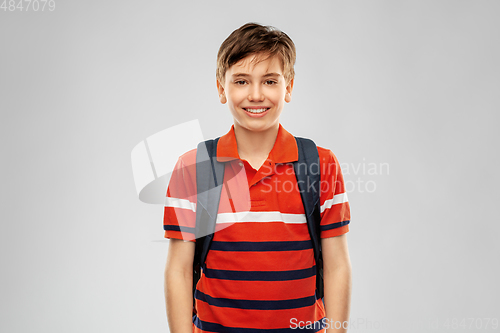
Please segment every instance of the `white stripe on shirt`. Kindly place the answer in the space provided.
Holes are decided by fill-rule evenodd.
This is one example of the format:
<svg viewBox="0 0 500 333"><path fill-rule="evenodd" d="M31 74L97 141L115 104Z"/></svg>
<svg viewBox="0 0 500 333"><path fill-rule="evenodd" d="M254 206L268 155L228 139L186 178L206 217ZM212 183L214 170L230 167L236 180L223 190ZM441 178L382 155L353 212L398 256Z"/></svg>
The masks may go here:
<svg viewBox="0 0 500 333"><path fill-rule="evenodd" d="M306 223L305 214L288 214L277 211L262 211L258 212L244 211L246 212L226 213L219 213L217 219L217 223L255 222L272 222L297 223ZM188 209L196 213L196 203L193 203L186 199L175 198L171 197L165 197L165 206L168 207ZM327 209L331 208L333 205L348 202L347 192L336 195L331 199L325 201L321 207L320 212L322 213Z"/></svg>
<svg viewBox="0 0 500 333"><path fill-rule="evenodd" d="M326 200L322 206L321 207L320 212L323 213L324 211L325 210L330 208L334 205L336 204L348 202L348 200L347 193L345 192L340 194L334 195L334 197L332 199Z"/></svg>
<svg viewBox="0 0 500 333"><path fill-rule="evenodd" d="M282 213L278 211L244 211L246 212L225 213L221 213L217 215L217 223L228 223L251 222L281 222L289 224L297 224L306 223L306 219L305 214L290 214Z"/></svg>
<svg viewBox="0 0 500 333"><path fill-rule="evenodd" d="M196 212L196 203L193 203L186 199L175 198L171 197L166 197L165 202L165 207L171 207L176 208L189 209L193 211L194 212Z"/></svg>

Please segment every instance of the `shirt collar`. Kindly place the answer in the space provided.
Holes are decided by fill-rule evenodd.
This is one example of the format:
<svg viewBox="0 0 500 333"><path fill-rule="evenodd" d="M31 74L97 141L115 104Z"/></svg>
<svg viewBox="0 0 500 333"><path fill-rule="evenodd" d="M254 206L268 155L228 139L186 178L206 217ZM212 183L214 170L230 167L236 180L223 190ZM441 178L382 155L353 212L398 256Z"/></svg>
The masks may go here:
<svg viewBox="0 0 500 333"><path fill-rule="evenodd" d="M298 160L298 149L294 136L283 128L280 123L279 126L277 137L273 147L268 157L270 159L275 163L284 163L293 162ZM228 133L220 137L217 146L217 161L222 162L226 162L235 159L240 159L238 152L234 129L234 123Z"/></svg>

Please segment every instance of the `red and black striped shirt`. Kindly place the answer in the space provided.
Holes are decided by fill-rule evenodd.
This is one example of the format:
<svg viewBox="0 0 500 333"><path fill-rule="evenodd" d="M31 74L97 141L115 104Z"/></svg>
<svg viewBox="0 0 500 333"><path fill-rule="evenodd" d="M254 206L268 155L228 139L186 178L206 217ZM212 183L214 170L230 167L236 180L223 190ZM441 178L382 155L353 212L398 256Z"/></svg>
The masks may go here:
<svg viewBox="0 0 500 333"><path fill-rule="evenodd" d="M317 322L316 328L308 331L323 332L319 324L325 315L323 302L315 296L315 283L316 268L311 241L292 163L298 160L298 152L295 138L280 125L277 138L266 162L257 170L253 169L248 162L239 158L233 125L230 131L219 139L217 150L217 159L226 162L224 181L217 218L216 230L206 261L206 266L196 287L195 302L196 314L193 318L193 332L293 332L296 322ZM196 148L180 156L172 175L167 191L164 214L165 237L194 241L194 231L196 216ZM318 147L320 160L321 184L320 202L321 206L321 238L333 237L349 232L350 210L343 178L338 160L330 150Z"/></svg>

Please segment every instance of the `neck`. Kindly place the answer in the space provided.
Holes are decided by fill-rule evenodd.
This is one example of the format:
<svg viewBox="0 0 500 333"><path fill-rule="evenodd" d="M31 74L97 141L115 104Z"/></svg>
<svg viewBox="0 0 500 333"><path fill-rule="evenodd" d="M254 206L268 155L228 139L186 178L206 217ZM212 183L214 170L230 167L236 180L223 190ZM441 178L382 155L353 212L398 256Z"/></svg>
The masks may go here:
<svg viewBox="0 0 500 333"><path fill-rule="evenodd" d="M273 147L276 140L279 128L279 122L276 125L266 130L257 132L248 130L235 124L234 129L236 139L238 148L238 153L241 159L249 160L252 159L266 159Z"/></svg>

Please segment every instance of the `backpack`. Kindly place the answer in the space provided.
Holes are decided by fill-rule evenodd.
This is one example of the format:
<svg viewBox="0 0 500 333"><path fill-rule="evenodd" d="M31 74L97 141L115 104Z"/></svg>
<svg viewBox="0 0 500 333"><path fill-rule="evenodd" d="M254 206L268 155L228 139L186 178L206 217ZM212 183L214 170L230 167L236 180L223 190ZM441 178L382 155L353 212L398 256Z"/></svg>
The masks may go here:
<svg viewBox="0 0 500 333"><path fill-rule="evenodd" d="M197 283L201 275L201 269L205 269L205 262L215 230L217 216L224 174L225 163L217 161L216 157L218 138L198 143L196 161L197 197L195 234L196 242L193 266L193 296L195 292ZM320 237L320 168L318 151L314 142L310 139L295 137L298 148L298 161L293 163L299 189L304 207L309 233L311 237L316 265L316 294L318 298L323 298L324 294L323 283L323 270ZM310 171L315 162L317 166L317 173ZM307 168L298 166L306 164Z"/></svg>

